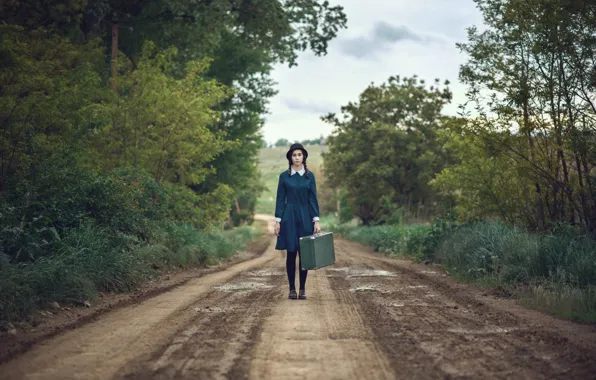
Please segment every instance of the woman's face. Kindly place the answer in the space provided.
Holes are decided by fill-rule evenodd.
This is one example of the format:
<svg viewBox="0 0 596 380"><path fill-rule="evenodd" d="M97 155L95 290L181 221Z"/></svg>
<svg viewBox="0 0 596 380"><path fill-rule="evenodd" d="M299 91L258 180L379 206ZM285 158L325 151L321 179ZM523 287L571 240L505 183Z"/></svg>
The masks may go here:
<svg viewBox="0 0 596 380"><path fill-rule="evenodd" d="M292 160L294 165L297 166L301 165L303 161L303 154L302 150L298 149L296 149L292 154Z"/></svg>

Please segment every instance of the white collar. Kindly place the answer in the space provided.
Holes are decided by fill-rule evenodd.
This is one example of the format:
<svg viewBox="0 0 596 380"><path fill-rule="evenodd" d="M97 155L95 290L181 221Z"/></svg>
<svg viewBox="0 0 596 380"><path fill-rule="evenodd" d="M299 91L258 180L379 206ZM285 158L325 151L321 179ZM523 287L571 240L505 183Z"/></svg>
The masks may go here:
<svg viewBox="0 0 596 380"><path fill-rule="evenodd" d="M295 171L294 167L292 165L291 171L291 175L293 175L297 173L301 176L302 176L305 174L305 170L303 165L302 167L299 171Z"/></svg>

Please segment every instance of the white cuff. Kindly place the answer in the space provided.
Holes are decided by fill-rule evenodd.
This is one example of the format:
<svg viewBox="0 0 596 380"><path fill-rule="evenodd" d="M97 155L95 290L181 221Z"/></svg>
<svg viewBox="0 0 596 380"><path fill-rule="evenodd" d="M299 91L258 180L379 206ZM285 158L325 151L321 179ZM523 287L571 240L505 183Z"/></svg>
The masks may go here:
<svg viewBox="0 0 596 380"><path fill-rule="evenodd" d="M313 220L313 222L318 222L319 221L319 217L314 217Z"/></svg>
<svg viewBox="0 0 596 380"><path fill-rule="evenodd" d="M281 218L276 218L278 217L275 218L276 222L281 222Z"/></svg>

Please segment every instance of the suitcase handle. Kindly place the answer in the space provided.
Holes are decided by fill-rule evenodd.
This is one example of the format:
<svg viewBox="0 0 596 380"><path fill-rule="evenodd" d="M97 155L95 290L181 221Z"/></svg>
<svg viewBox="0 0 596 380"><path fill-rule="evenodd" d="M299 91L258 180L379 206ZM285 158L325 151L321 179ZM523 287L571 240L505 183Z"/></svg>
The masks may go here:
<svg viewBox="0 0 596 380"><path fill-rule="evenodd" d="M322 236L326 234L328 234L328 232L318 232L320 233L316 233L310 236L310 239L313 240L317 237Z"/></svg>

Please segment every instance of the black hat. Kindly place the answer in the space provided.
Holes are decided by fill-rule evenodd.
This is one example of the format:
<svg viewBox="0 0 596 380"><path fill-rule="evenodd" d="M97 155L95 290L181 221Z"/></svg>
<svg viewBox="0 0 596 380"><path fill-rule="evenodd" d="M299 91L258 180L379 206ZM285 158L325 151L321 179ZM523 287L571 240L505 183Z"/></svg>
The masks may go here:
<svg viewBox="0 0 596 380"><path fill-rule="evenodd" d="M292 144L290 148L286 154L286 158L289 160L290 160L294 150L300 149L302 150L304 155L304 159L306 159L308 157L308 153L306 149L300 144L298 143L294 143L296 144Z"/></svg>

